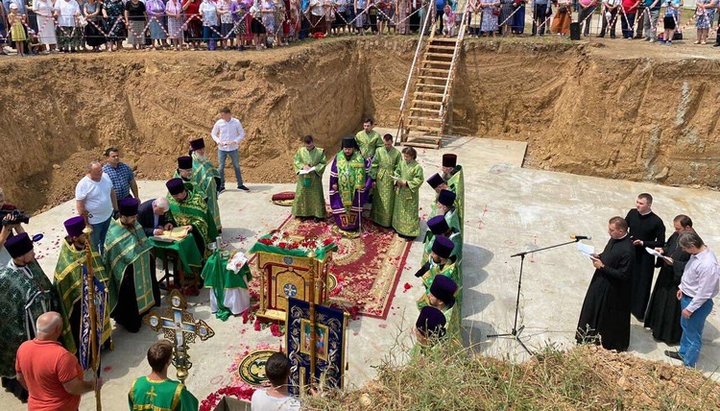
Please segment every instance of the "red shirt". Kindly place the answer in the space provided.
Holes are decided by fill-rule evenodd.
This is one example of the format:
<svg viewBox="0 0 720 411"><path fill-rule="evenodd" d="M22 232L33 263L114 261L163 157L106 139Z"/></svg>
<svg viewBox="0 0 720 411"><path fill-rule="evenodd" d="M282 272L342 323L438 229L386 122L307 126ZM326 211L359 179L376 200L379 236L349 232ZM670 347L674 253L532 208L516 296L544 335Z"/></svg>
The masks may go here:
<svg viewBox="0 0 720 411"><path fill-rule="evenodd" d="M200 2L202 0L197 0L193 2L191 2L188 0L184 0L182 3L183 8L187 3L188 7L185 10L185 14L189 16L193 15L197 15L199 14Z"/></svg>
<svg viewBox="0 0 720 411"><path fill-rule="evenodd" d="M622 7L626 14L627 13L634 13L637 11L638 5L638 0L622 0Z"/></svg>
<svg viewBox="0 0 720 411"><path fill-rule="evenodd" d="M76 357L56 341L34 340L23 342L17 351L15 368L17 373L21 373L29 392L28 411L77 411L80 401L80 396L69 394L62 385L74 379L83 376L83 371Z"/></svg>

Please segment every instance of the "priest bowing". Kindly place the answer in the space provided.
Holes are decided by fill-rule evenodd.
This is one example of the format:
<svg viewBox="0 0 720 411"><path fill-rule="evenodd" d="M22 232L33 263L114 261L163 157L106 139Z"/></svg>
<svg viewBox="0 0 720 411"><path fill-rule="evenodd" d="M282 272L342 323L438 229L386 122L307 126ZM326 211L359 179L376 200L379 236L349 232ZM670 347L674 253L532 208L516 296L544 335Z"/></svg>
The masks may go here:
<svg viewBox="0 0 720 411"><path fill-rule="evenodd" d="M361 215L371 185L371 181L366 172L365 160L358 150L357 144L354 137L345 137L342 142L342 151L336 155L331 165L330 184L330 205L337 225L342 231L353 232L358 231L361 223Z"/></svg>
<svg viewBox="0 0 720 411"><path fill-rule="evenodd" d="M109 299L109 306L112 318L130 332L135 333L139 331L142 324L142 316L148 312L152 307L160 304L160 293L150 253L152 247L149 243L142 227L137 221L137 213L139 205L139 200L130 198L119 201L119 218L111 221L105 241L105 251L103 255L106 266L110 270Z"/></svg>
<svg viewBox="0 0 720 411"><path fill-rule="evenodd" d="M609 220L608 227L608 232L611 237L601 254L592 256L592 260L595 271L587 291L580 315L576 335L577 343L590 343L601 344L604 348L625 351L629 347L630 331L631 284L635 249L628 234L628 224L622 217L614 217Z"/></svg>

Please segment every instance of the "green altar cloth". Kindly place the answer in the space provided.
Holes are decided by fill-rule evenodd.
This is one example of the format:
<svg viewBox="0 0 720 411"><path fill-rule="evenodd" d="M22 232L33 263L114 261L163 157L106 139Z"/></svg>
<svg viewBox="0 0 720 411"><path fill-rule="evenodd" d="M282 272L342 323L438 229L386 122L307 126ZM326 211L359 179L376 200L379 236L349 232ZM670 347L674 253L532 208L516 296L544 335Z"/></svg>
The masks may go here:
<svg viewBox="0 0 720 411"><path fill-rule="evenodd" d="M189 233L187 237L179 241L168 242L157 240L152 237L148 238L149 243L153 248L154 255L159 258L164 258L167 250L175 251L178 255L182 266L183 272L187 275L196 275L195 273L199 272L202 265L202 256L197 247L193 234Z"/></svg>
<svg viewBox="0 0 720 411"><path fill-rule="evenodd" d="M248 289L248 284L252 278L248 264L246 264L236 273L226 268L229 260L220 251L216 250L208 259L205 266L202 271L201 276L204 280L204 286L207 288L212 288L215 296L218 309L216 313L216 318L225 321L232 315L231 310L222 303L225 301L225 289L239 288Z"/></svg>

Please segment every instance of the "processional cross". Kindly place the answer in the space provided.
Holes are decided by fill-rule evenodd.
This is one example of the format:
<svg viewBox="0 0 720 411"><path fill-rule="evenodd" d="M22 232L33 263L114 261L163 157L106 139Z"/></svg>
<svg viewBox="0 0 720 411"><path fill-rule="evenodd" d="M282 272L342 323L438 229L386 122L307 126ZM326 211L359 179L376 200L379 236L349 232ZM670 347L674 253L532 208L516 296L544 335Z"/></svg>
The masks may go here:
<svg viewBox="0 0 720 411"><path fill-rule="evenodd" d="M170 341L174 346L173 360L172 363L176 367L178 379L183 383L187 377L188 371L192 366L188 352L188 344L194 343L197 337L204 341L214 336L214 331L202 320L195 320L192 314L186 310L187 302L181 293L176 289L169 294L170 307L166 308L161 316L155 309L145 318L145 322L155 331L164 333L164 338Z"/></svg>

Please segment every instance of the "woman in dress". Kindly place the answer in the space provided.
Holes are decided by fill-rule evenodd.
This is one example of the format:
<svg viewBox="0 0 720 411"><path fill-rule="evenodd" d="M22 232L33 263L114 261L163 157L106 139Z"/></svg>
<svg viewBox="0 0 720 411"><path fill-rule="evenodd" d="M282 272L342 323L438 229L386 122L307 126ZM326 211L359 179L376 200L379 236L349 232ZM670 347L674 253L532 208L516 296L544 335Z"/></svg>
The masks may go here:
<svg viewBox="0 0 720 411"><path fill-rule="evenodd" d="M644 326L651 329L654 340L665 342L669 345L675 345L679 343L682 333L680 319L682 310L676 294L683 274L684 268L690 257L690 254L682 250L677 241L681 233L694 231L691 219L685 215L678 215L673 220L675 232L669 237L664 247L655 249L666 257L658 260L658 264L661 268L651 296L644 322Z"/></svg>
<svg viewBox="0 0 720 411"><path fill-rule="evenodd" d="M123 19L124 7L122 0L105 0L102 10L105 22L106 42L106 47L110 52L115 51L122 50L122 44L127 35L125 23Z"/></svg>
<svg viewBox="0 0 720 411"><path fill-rule="evenodd" d="M186 29L186 37L189 49L194 50L199 49L200 43L202 36L202 21L199 14L200 0L183 0L183 10L185 15Z"/></svg>
<svg viewBox="0 0 720 411"><path fill-rule="evenodd" d="M56 52L57 41L55 21L52 16L53 6L51 0L35 0L33 3L33 9L36 13L38 25L38 37L40 44L47 48L48 51L52 52Z"/></svg>
<svg viewBox="0 0 720 411"><path fill-rule="evenodd" d="M218 13L220 17L220 33L221 37L220 42L223 50L228 50L233 47L234 38L233 31L234 24L232 12L232 4L231 0L218 0Z"/></svg>
<svg viewBox="0 0 720 411"><path fill-rule="evenodd" d="M83 8L84 13L87 23L84 29L85 39L88 46L91 47L93 52L99 52L101 44L105 43L105 38L100 29L102 22L102 4L95 0L87 0Z"/></svg>
<svg viewBox="0 0 720 411"><path fill-rule="evenodd" d="M526 0L513 0L514 13L511 19L511 29L513 34L523 34L525 26L525 16Z"/></svg>
<svg viewBox="0 0 720 411"><path fill-rule="evenodd" d="M716 9L718 4L716 0L696 0L696 19L697 39L694 44L706 44L710 28L712 24Z"/></svg>
<svg viewBox="0 0 720 411"><path fill-rule="evenodd" d="M482 9L482 20L480 30L481 32L481 36L486 34L495 38L495 34L498 29L498 21L500 1L498 0L480 0L480 5Z"/></svg>
<svg viewBox="0 0 720 411"><path fill-rule="evenodd" d="M132 45L134 49L145 49L145 40L144 31L147 14L146 11L145 3L138 0L129 0L125 5L125 21L128 22L128 43Z"/></svg>
<svg viewBox="0 0 720 411"><path fill-rule="evenodd" d="M145 0L148 19L148 25L151 41L151 47L154 49L162 49L165 44L166 46L166 37L164 25L165 7L163 0Z"/></svg>
<svg viewBox="0 0 720 411"><path fill-rule="evenodd" d="M556 34L561 36L565 36L569 34L570 30L570 24L572 17L572 12L571 8L572 0L558 0L557 4L558 8L551 25L551 33ZM635 19L633 14L632 17L628 16L628 18Z"/></svg>
<svg viewBox="0 0 720 411"><path fill-rule="evenodd" d="M175 48L176 51L181 50L182 45L183 31L182 4L180 0L168 0L166 4L165 12L167 16L168 32L168 38L170 42L170 46Z"/></svg>
<svg viewBox="0 0 720 411"><path fill-rule="evenodd" d="M482 8L479 0L469 0L468 9L469 15L469 35L478 37L481 35L480 30L481 25L482 21Z"/></svg>
<svg viewBox="0 0 720 411"><path fill-rule="evenodd" d="M502 24L501 28L500 26L501 35L506 36L510 32L511 20L511 16L514 10L514 0L500 0L500 15L498 19L500 24Z"/></svg>
<svg viewBox="0 0 720 411"><path fill-rule="evenodd" d="M8 24L10 28L11 36L12 41L15 43L15 48L19 57L24 57L24 44L27 39L23 24L25 23L25 15L19 13L17 4L11 2L9 7L10 11L8 15Z"/></svg>

